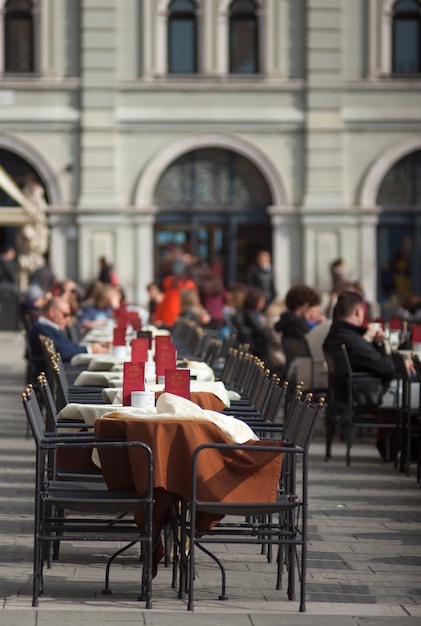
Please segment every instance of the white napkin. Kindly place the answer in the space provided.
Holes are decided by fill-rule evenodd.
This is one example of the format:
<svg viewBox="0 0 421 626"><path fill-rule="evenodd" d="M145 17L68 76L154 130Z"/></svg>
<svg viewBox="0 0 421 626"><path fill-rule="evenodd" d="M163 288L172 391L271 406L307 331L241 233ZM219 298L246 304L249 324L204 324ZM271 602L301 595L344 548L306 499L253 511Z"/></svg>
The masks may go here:
<svg viewBox="0 0 421 626"><path fill-rule="evenodd" d="M227 440L232 443L244 443L250 440L260 440L257 436L246 423L231 416L226 415L213 411L201 409L198 405L184 398L168 393L162 393L157 401L156 412L150 409L139 409L132 407L124 407L113 411L114 417L116 411L121 412L122 416L134 417L138 418L147 417L153 417L159 419L194 420L209 421L215 424ZM103 417L107 417L106 413Z"/></svg>

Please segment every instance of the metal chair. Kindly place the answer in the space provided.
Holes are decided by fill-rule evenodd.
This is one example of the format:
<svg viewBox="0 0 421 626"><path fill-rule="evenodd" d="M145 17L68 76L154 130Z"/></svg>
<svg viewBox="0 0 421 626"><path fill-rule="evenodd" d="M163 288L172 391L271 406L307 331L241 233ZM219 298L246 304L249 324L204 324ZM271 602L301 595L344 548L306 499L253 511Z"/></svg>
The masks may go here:
<svg viewBox="0 0 421 626"><path fill-rule="evenodd" d="M415 437L417 433L417 428L416 423L419 416L420 404L420 397L417 398L416 405L412 401L412 389L413 383L418 384L418 381L412 378L407 369L404 356L397 351L393 351L392 356L399 379L398 408L400 415L402 434L402 444L400 454L400 470L410 476L411 458L411 439Z"/></svg>
<svg viewBox="0 0 421 626"><path fill-rule="evenodd" d="M308 472L308 451L318 417L323 410L324 399L318 405L311 405L311 393L305 401L300 399L292 403L290 419L286 428L283 441L260 441L253 445L215 444L205 444L198 447L193 455L192 476L192 492L190 502L190 519L187 523L187 534L190 544L188 560L188 610L194 611L194 587L196 567L196 548L200 549L216 561L222 573L222 586L220 599L226 599L225 571L220 560L203 546L211 543L273 545L285 547L284 555L288 570L288 599L295 599L295 559L299 564L300 590L300 611L305 612L307 541ZM209 449L217 449L225 459L228 467L236 455L249 454L257 468L262 461L267 462L271 455L283 455L283 468L279 477L278 497L272 501L249 501L245 502L205 501L200 496L201 483L198 465ZM230 515L229 520L222 519L212 530L200 528L200 515L205 513L217 517ZM277 589L280 585L283 558L281 553L278 558ZM247 467L247 471L253 471L253 467ZM298 559L298 550L302 553Z"/></svg>
<svg viewBox="0 0 421 626"><path fill-rule="evenodd" d="M32 606L38 606L39 595L43 593L43 570L44 562L49 556L49 545L64 541L102 541L131 542L110 557L106 569L104 593L109 593L109 570L114 558L129 547L141 542L144 552L141 596L146 602L146 608L151 608L152 604L153 496L153 457L150 448L141 442L106 441L84 436L62 436L46 432L41 411L34 390L30 387L22 395L23 406L33 435L36 447L33 579L33 591ZM52 478L49 465L51 455L62 449L72 449L82 447L87 449L118 448L125 447L138 448L138 453L144 455L144 466L148 485L147 492L140 497L135 491L109 491L105 484L71 481L57 481ZM131 519L125 518L128 513L140 510L144 512L144 526L137 526ZM62 510L67 512L66 517L61 514Z"/></svg>
<svg viewBox="0 0 421 626"><path fill-rule="evenodd" d="M373 374L362 372L353 372L344 343L339 350L324 353L328 368L329 384L327 400L328 404L326 414L326 445L325 460L329 460L331 456L332 441L335 433L335 422L337 422L337 414L345 414L346 465L350 465L351 450L355 429L367 427L372 428L379 428L378 418L379 410L383 395L383 388L381 379ZM396 432L397 441L399 437L399 425L398 412L396 408L385 408L381 411L391 413L396 417L392 423L382 423L381 426ZM362 402L357 399L363 385L367 390L371 385L373 400L367 398L367 402Z"/></svg>
<svg viewBox="0 0 421 626"><path fill-rule="evenodd" d="M419 384L419 402L418 413L414 420L414 434L416 442L416 451L417 473L417 483L419 484L421 480L421 362L419 358L418 354L413 354L412 357L413 362L417 379Z"/></svg>
<svg viewBox="0 0 421 626"><path fill-rule="evenodd" d="M322 368L325 364L325 359L313 357L310 347L305 336L301 337L288 337L282 334L282 343L286 358L286 379L293 385L303 380L304 390L310 391L316 393L326 394L327 388L321 387L316 383L317 375L317 368ZM302 376L303 364L308 372L308 377Z"/></svg>

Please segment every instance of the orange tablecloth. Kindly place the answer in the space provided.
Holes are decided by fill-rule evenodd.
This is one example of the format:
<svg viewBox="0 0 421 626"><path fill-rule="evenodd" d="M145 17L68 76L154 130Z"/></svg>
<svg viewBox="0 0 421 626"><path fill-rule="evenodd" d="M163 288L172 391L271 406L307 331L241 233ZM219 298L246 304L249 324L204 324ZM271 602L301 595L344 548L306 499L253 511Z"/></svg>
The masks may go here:
<svg viewBox="0 0 421 626"><path fill-rule="evenodd" d="M122 438L128 441L143 441L152 449L154 457L154 485L155 491L154 522L157 533L168 520L167 516L171 504L181 498L189 501L191 493L191 468L193 451L203 443L229 443L215 424L203 421L168 419L138 419L126 417L102 418L95 420L95 436L109 438ZM234 502L259 501L275 501L282 462L282 454L269 452L256 455L248 451L230 451L224 456L217 450L211 449L199 456L198 474L200 480L198 499ZM102 471L109 489L135 489L139 495L146 491L144 465L145 461L142 451L138 449L100 449L100 456ZM215 519L206 515L200 521L200 528L211 527ZM268 442L250 441L254 445L268 445Z"/></svg>

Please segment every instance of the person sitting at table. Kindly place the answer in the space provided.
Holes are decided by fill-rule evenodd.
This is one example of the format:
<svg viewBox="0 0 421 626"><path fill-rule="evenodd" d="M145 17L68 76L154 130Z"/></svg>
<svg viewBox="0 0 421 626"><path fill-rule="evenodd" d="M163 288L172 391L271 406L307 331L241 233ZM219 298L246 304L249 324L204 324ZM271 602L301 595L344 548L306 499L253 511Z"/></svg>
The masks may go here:
<svg viewBox="0 0 421 626"><path fill-rule="evenodd" d="M288 337L303 337L311 330L314 325L314 320L320 318L320 295L311 287L304 284L298 284L291 287L286 295L285 302L287 308L281 315L279 319L274 326L275 331L279 332Z"/></svg>
<svg viewBox="0 0 421 626"><path fill-rule="evenodd" d="M107 324L108 320L112 319L115 309L120 307L120 297L115 288L111 285L105 285L100 283L93 292L92 297L92 301L80 308L79 320L79 324L82 332L95 328L102 327Z"/></svg>
<svg viewBox="0 0 421 626"><path fill-rule="evenodd" d="M382 328L378 328L377 324L373 323L363 326L365 315L364 299L362 294L354 289L345 289L338 297L331 326L323 345L324 352L340 351L342 344L345 344L351 367L354 372L366 372L376 376L381 379L383 388L383 401L379 408L379 414L381 414L381 408L391 408L395 406L397 397L396 378L397 374L393 361L385 354L384 345L384 333ZM384 459L385 452L385 429L378 428L377 446ZM413 373L412 361L407 361L408 372ZM341 395L341 390L337 389L339 396Z"/></svg>
<svg viewBox="0 0 421 626"><path fill-rule="evenodd" d="M73 342L69 339L65 330L67 322L71 315L70 305L67 300L60 297L53 297L47 301L42 310L42 314L32 326L29 332L28 336L33 355L35 357L43 357L42 347L40 342L39 335L50 337L53 341L56 351L60 353L63 361L68 363L75 354L90 352L95 353L105 353L109 352L110 346L106 343L93 343L88 347L79 345Z"/></svg>

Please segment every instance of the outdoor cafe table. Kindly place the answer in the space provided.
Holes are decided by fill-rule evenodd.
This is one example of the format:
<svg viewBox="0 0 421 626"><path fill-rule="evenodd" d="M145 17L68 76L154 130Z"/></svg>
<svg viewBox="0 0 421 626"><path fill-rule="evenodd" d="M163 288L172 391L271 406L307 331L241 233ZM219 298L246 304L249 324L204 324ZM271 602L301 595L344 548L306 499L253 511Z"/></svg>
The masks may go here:
<svg viewBox="0 0 421 626"><path fill-rule="evenodd" d="M233 438L226 436L216 424L205 420L174 417L140 419L130 415L130 411L119 410L97 419L94 426L95 435L102 438L120 438L124 440L145 442L153 450L154 466L154 527L157 540L162 528L169 522L171 506L180 500L189 501L191 492L192 455L195 449L203 443L233 443ZM252 452L235 450L223 455L220 451L211 449L199 456L198 473L200 480L198 499L232 502L275 501L282 462L282 454L267 452L255 456ZM100 449L99 454L102 472L109 489L135 489L139 495L146 491L146 477L143 454L131 449ZM200 528L210 528L219 520L205 513L198 524ZM155 569L163 554L162 543L158 540L154 558ZM257 445L272 445L267 441L246 440L239 442ZM135 522L142 526L142 514L135 513Z"/></svg>
<svg viewBox="0 0 421 626"><path fill-rule="evenodd" d="M212 418L222 424L229 429L232 424L236 425L236 430L233 441L237 441L238 435L244 428L241 421L224 415L219 413L224 407L222 402L212 393L200 392L191 393L191 401L176 397L171 394L160 392L157 399L157 408L124 407L120 404L104 404L68 403L57 415L58 420L73 422L81 422L79 429L83 431L83 423L93 425L96 419L108 413L118 411L124 411L139 417L149 417L153 415L168 415L168 410L174 414L182 408L183 413L188 414L196 419L203 416L202 410L210 411ZM79 471L92 471L97 469L91 460L91 452L86 449L61 449L57 457L57 468ZM70 432L67 427L64 432Z"/></svg>

